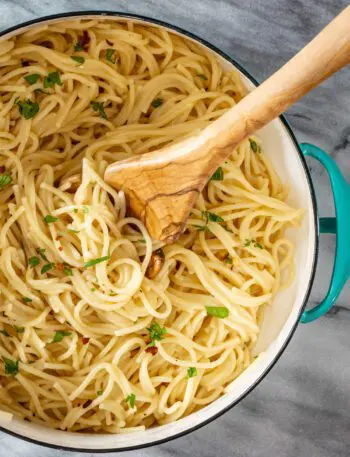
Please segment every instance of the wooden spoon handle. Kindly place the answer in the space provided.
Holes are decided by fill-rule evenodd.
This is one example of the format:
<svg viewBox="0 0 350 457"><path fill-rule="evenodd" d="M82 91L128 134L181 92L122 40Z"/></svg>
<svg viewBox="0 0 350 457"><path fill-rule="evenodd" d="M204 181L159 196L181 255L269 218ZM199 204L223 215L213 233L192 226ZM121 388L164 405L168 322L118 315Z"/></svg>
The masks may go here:
<svg viewBox="0 0 350 457"><path fill-rule="evenodd" d="M337 17L315 38L301 51L279 70L257 88L250 93L236 105L198 134L179 143L171 145L159 151L145 154L140 157L129 159L112 164L106 169L105 180L115 187L124 189L132 209L146 225L152 237L170 243L178 237L197 198L210 176L240 142L278 116L309 91L342 67L350 62L350 7L348 7Z"/></svg>
<svg viewBox="0 0 350 457"><path fill-rule="evenodd" d="M311 90L344 66L350 63L350 6L343 11L306 46L280 69L247 96L243 100L210 126L212 130L222 134L220 142L222 147L232 144L236 144L272 120L285 111L299 99Z"/></svg>

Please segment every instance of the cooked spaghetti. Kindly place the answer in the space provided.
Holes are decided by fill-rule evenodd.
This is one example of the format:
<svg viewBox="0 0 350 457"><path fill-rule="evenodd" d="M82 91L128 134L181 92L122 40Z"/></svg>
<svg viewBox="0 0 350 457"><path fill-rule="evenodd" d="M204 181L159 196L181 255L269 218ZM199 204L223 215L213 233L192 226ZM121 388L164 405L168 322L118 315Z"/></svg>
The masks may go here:
<svg viewBox="0 0 350 457"><path fill-rule="evenodd" d="M1 409L17 417L59 429L72 431L120 433L172 422L199 409L223 395L227 386L253 361L252 351L258 336L264 308L279 290L293 279L293 245L284 235L285 228L298 225L302 213L285 203L287 191L264 154L257 137L244 141L211 177L194 210L178 243L165 247L151 240L143 224L129 214L123 192L114 190L103 181L104 170L112 162L159 148L205 127L245 95L237 73L224 71L213 54L191 41L160 28L123 20L85 19L35 27L20 35L0 42L0 395Z"/></svg>

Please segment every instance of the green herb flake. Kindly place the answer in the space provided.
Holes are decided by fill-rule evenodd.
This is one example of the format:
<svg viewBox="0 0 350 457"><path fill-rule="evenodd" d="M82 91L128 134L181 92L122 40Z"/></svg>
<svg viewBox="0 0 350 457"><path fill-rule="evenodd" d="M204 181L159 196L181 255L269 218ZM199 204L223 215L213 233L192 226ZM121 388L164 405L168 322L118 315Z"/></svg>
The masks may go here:
<svg viewBox="0 0 350 457"><path fill-rule="evenodd" d="M100 263L106 261L110 259L110 255L99 258L93 259L92 259L86 263L85 264L85 268L88 268Z"/></svg>
<svg viewBox="0 0 350 457"><path fill-rule="evenodd" d="M76 208L72 211L74 211L74 213L78 213L78 209Z"/></svg>
<svg viewBox="0 0 350 457"><path fill-rule="evenodd" d="M72 270L68 265L64 264L64 268L63 271L66 276L73 276L73 274Z"/></svg>
<svg viewBox="0 0 350 457"><path fill-rule="evenodd" d="M102 102L92 101L90 103L91 108L92 106L93 111L99 112L101 118L106 119L107 119L107 116L104 109L103 104Z"/></svg>
<svg viewBox="0 0 350 457"><path fill-rule="evenodd" d="M31 101L32 100L27 99L23 101L19 100L18 100L14 103L18 105L20 115L26 119L27 120L32 118L38 113L39 109L39 104Z"/></svg>
<svg viewBox="0 0 350 457"><path fill-rule="evenodd" d="M39 74L31 74L24 77L24 79L31 85L35 84L39 80L40 76Z"/></svg>
<svg viewBox="0 0 350 457"><path fill-rule="evenodd" d="M48 74L44 79L43 86L45 88L52 88L56 85L55 84L62 86L63 84L60 77L60 73L57 71L49 73Z"/></svg>
<svg viewBox="0 0 350 457"><path fill-rule="evenodd" d="M90 290L91 292L95 292L96 290L96 288L91 288Z"/></svg>
<svg viewBox="0 0 350 457"><path fill-rule="evenodd" d="M143 238L138 241L141 243L146 244L146 240Z"/></svg>
<svg viewBox="0 0 350 457"><path fill-rule="evenodd" d="M4 366L6 375L14 375L18 374L19 368L19 360L16 360L14 361L8 358L4 357L3 358Z"/></svg>
<svg viewBox="0 0 350 457"><path fill-rule="evenodd" d="M28 259L28 264L33 268L39 265L40 261L39 257L35 256L33 256Z"/></svg>
<svg viewBox="0 0 350 457"><path fill-rule="evenodd" d="M79 233L79 231L77 230L72 229L68 229L68 232L75 234Z"/></svg>
<svg viewBox="0 0 350 457"><path fill-rule="evenodd" d="M85 58L81 56L70 56L71 59L81 65L82 64L85 62Z"/></svg>
<svg viewBox="0 0 350 457"><path fill-rule="evenodd" d="M36 251L44 261L48 261L48 260L45 254L46 250L47 249L41 248L37 248Z"/></svg>
<svg viewBox="0 0 350 457"><path fill-rule="evenodd" d="M47 92L40 88L38 88L34 90L34 93L37 94L41 93L44 94L49 94L49 92Z"/></svg>
<svg viewBox="0 0 350 457"><path fill-rule="evenodd" d="M102 391L101 389L97 391L97 395L100 396L103 394L103 389Z"/></svg>
<svg viewBox="0 0 350 457"><path fill-rule="evenodd" d="M210 180L215 181L222 181L224 179L223 175L223 171L222 167L219 167L215 172L210 179Z"/></svg>
<svg viewBox="0 0 350 457"><path fill-rule="evenodd" d="M50 224L55 222L59 220L58 218L51 215L46 215L43 219L43 220L46 224Z"/></svg>
<svg viewBox="0 0 350 457"><path fill-rule="evenodd" d="M116 50L112 48L108 48L106 51L106 59L110 62L114 64L115 64L116 60L116 55L115 57Z"/></svg>
<svg viewBox="0 0 350 457"><path fill-rule="evenodd" d="M189 367L187 371L187 375L189 379L190 378L197 376L197 371L196 367Z"/></svg>
<svg viewBox="0 0 350 457"><path fill-rule="evenodd" d="M246 239L244 245L244 247L249 247L253 246L260 249L263 249L263 245L260 243L253 239Z"/></svg>
<svg viewBox="0 0 350 457"><path fill-rule="evenodd" d="M161 98L157 98L155 99L151 102L151 106L154 108L158 108L159 107L163 104L163 100Z"/></svg>
<svg viewBox="0 0 350 457"><path fill-rule="evenodd" d="M83 208L83 213L86 214L90 213L89 212L89 208L87 206L83 206L82 210Z"/></svg>
<svg viewBox="0 0 350 457"><path fill-rule="evenodd" d="M202 216L204 220L208 223L208 221L215 222L224 222L224 219L218 215L214 213L208 211L204 211L203 213L202 211Z"/></svg>
<svg viewBox="0 0 350 457"><path fill-rule="evenodd" d="M41 270L41 274L44 274L48 272L54 268L55 268L55 263L48 263L43 266Z"/></svg>
<svg viewBox="0 0 350 457"><path fill-rule="evenodd" d="M75 42L74 48L73 46L75 52L83 51L84 49L84 48L82 40L78 40L76 44Z"/></svg>
<svg viewBox="0 0 350 457"><path fill-rule="evenodd" d="M132 393L130 394L125 398L125 402L128 403L129 403L130 407L133 408L135 407L136 395Z"/></svg>
<svg viewBox="0 0 350 457"><path fill-rule="evenodd" d="M160 341L167 332L167 330L165 327L161 327L158 322L153 322L149 328L147 328L151 342L150 341L150 346L155 346L155 341Z"/></svg>
<svg viewBox="0 0 350 457"><path fill-rule="evenodd" d="M0 332L1 334L7 337L10 337L10 335L5 329L1 329Z"/></svg>
<svg viewBox="0 0 350 457"><path fill-rule="evenodd" d="M228 255L225 260L225 263L228 264L232 264L233 262L232 257L229 255Z"/></svg>
<svg viewBox="0 0 350 457"><path fill-rule="evenodd" d="M197 76L203 80L208 80L207 76L204 74L198 74Z"/></svg>
<svg viewBox="0 0 350 457"><path fill-rule="evenodd" d="M32 302L32 299L28 297L24 297L23 300L23 301L27 303Z"/></svg>
<svg viewBox="0 0 350 457"><path fill-rule="evenodd" d="M229 311L227 307L220 307L206 306L207 313L210 317L211 316L219 318L225 318L229 315Z"/></svg>
<svg viewBox="0 0 350 457"><path fill-rule="evenodd" d="M204 231L206 231L207 227L206 225L193 225L199 232Z"/></svg>
<svg viewBox="0 0 350 457"><path fill-rule="evenodd" d="M0 190L1 190L6 186L12 183L12 177L9 175L5 173L1 173L0 176Z"/></svg>
<svg viewBox="0 0 350 457"><path fill-rule="evenodd" d="M260 147L254 140L250 139L249 140L250 146L254 153L259 153L261 152L261 148Z"/></svg>
<svg viewBox="0 0 350 457"><path fill-rule="evenodd" d="M62 341L66 336L69 336L73 333L66 331L56 331L53 339L52 343L57 343Z"/></svg>
<svg viewBox="0 0 350 457"><path fill-rule="evenodd" d="M13 326L15 331L20 334L20 333L24 333L25 329L26 328L19 326L15 325Z"/></svg>

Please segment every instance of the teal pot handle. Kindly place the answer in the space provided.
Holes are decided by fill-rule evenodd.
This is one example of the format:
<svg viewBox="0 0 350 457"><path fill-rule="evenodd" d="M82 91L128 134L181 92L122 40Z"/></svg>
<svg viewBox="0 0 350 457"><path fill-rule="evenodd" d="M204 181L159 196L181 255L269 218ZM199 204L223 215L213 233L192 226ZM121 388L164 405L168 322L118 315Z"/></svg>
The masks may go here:
<svg viewBox="0 0 350 457"><path fill-rule="evenodd" d="M324 166L328 173L333 193L336 217L319 218L319 229L320 233L331 233L336 234L336 249L332 275L330 285L327 293L323 301L311 309L304 311L301 318L301 322L306 323L311 322L323 315L332 307L350 276L350 251L349 247L350 231L350 187L344 178L340 170L335 162L326 152L312 144L304 143L300 145L302 151L305 156L310 156L319 161Z"/></svg>

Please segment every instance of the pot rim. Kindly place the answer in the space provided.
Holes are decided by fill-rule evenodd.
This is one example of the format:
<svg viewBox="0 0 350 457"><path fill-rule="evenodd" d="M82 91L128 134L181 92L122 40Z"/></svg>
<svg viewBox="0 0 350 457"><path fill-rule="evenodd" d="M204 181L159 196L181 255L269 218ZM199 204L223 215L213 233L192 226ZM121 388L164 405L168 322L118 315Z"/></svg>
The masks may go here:
<svg viewBox="0 0 350 457"><path fill-rule="evenodd" d="M179 433L144 444L132 446L103 449L79 448L56 445L24 436L0 426L1 431L30 443L54 449L75 452L101 453L122 452L143 449L171 441L186 435L203 427L221 416L232 408L242 400L262 381L275 365L288 345L299 323L302 314L306 307L315 277L317 261L319 252L319 225L315 192L305 158L300 148L299 144L289 123L283 114L279 118L291 140L298 154L301 165L305 174L306 179L311 198L313 216L315 243L314 255L307 288L297 318L279 351L276 356L259 377L237 398L227 406L198 424ZM138 14L104 10L89 10L87 11L76 11L60 13L39 17L19 24L6 29L0 32L0 39L13 32L18 31L23 28L39 24L46 21L54 21L58 19L79 18L77 17L92 16L107 18L109 16L141 21L161 26L191 39L199 43L217 54L236 68L256 87L260 85L258 81L236 60L217 47L201 37L178 26L173 25L161 20Z"/></svg>

